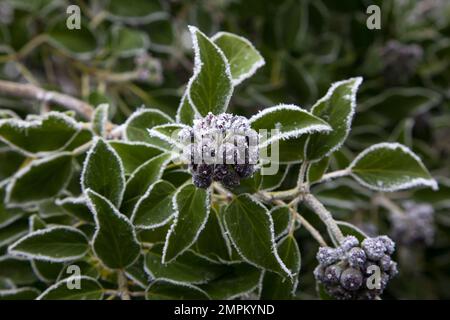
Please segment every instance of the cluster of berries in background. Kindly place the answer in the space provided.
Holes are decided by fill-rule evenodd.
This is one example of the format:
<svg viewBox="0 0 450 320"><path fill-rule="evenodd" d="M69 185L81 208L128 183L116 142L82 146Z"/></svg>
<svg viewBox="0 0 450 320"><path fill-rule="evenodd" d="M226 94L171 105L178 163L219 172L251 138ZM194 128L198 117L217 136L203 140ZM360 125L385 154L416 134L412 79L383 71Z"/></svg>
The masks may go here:
<svg viewBox="0 0 450 320"><path fill-rule="evenodd" d="M412 201L407 201L402 205L406 212L403 214L393 214L390 218L392 225L391 237L398 243L407 246L423 245L428 246L433 243L435 233L434 222L434 211L432 206L428 204L419 204Z"/></svg>
<svg viewBox="0 0 450 320"><path fill-rule="evenodd" d="M184 147L183 152L183 156L189 163L189 168L192 175L194 185L200 188L208 188L214 180L220 183L227 188L233 188L239 185L241 180L252 176L256 169L255 166L259 159L258 146L258 133L251 129L249 122L245 117L232 115L227 113L216 115L210 113L203 118L195 119L192 127L186 128L180 131L179 138Z"/></svg>
<svg viewBox="0 0 450 320"><path fill-rule="evenodd" d="M327 293L334 298L342 300L355 300L376 299L382 294L388 283L398 272L397 267L397 263L392 260L391 257L395 250L395 244L388 236L380 236L372 238L366 238L361 244L355 236L346 236L339 246L335 248L325 247L320 247L316 257L319 263L314 271L314 275L317 281L322 284ZM375 270L379 270L379 281L374 278ZM368 286L368 282L372 284L373 288Z"/></svg>

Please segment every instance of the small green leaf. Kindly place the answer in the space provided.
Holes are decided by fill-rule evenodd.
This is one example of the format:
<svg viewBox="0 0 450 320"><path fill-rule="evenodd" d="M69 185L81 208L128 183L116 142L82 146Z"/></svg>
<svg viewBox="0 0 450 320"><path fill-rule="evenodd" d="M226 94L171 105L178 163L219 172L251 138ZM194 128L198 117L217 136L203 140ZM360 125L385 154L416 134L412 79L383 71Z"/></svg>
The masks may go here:
<svg viewBox="0 0 450 320"><path fill-rule="evenodd" d="M278 130L278 133L261 142L261 147L267 146L273 142L282 139L297 138L302 135L317 132L327 132L331 130L331 128L326 122L298 106L282 104L280 105L265 109L257 114L250 118L250 122L253 129L257 131L262 130Z"/></svg>
<svg viewBox="0 0 450 320"><path fill-rule="evenodd" d="M337 224L344 235L347 236L351 235L354 236L361 242L366 238L368 238L368 235L361 230L359 228L352 224L344 221L336 221Z"/></svg>
<svg viewBox="0 0 450 320"><path fill-rule="evenodd" d="M327 170L329 165L330 159L329 157L325 157L320 160L311 164L308 168L307 175L307 179L310 184L320 181L320 180L324 174Z"/></svg>
<svg viewBox="0 0 450 320"><path fill-rule="evenodd" d="M163 280L156 280L150 284L146 291L146 300L209 300L209 297L204 291L193 285L187 284L177 284L173 283Z"/></svg>
<svg viewBox="0 0 450 320"><path fill-rule="evenodd" d="M271 272L265 272L262 285L261 299L268 300L283 300L292 299L298 284L298 273L300 272L301 262L300 252L296 240L293 236L287 236L278 243L278 250L280 257L294 276L293 280L291 281Z"/></svg>
<svg viewBox="0 0 450 320"><path fill-rule="evenodd" d="M20 151L27 154L38 154L46 152L50 152L59 150L65 147L76 134L81 130L81 126L72 118L64 114L56 112L50 112L36 119L30 120L10 119L0 120L0 140Z"/></svg>
<svg viewBox="0 0 450 320"><path fill-rule="evenodd" d="M228 32L219 32L212 37L211 39L223 52L229 63L234 87L239 84L244 80L250 77L261 67L265 64L264 59L251 43L251 42L244 38Z"/></svg>
<svg viewBox="0 0 450 320"><path fill-rule="evenodd" d="M210 209L210 205L209 192L203 189L197 188L191 184L186 184L178 189L173 198L173 205L176 212L173 222L167 236L162 259L163 263L167 263L173 260L178 256L191 247L198 237L205 225L207 221Z"/></svg>
<svg viewBox="0 0 450 320"><path fill-rule="evenodd" d="M171 148L165 143L161 143L160 139L154 138L149 135L147 130L157 125L172 123L173 121L170 117L161 111L157 109L146 109L142 108L135 111L128 119L125 124L124 134L125 140L129 141L144 142L149 144L166 149Z"/></svg>
<svg viewBox="0 0 450 320"><path fill-rule="evenodd" d="M56 226L45 229L38 230L30 233L10 246L8 250L10 254L21 256L28 258L42 260L46 261L61 262L69 261L79 259L85 255L89 248L88 240L84 234L76 229L71 227Z"/></svg>
<svg viewBox="0 0 450 320"><path fill-rule="evenodd" d="M279 167L279 169L276 174L270 175L262 175L261 177L262 179L260 189L270 191L279 188L285 179L287 175L289 170L289 166L288 165L284 165Z"/></svg>
<svg viewBox="0 0 450 320"><path fill-rule="evenodd" d="M195 65L194 74L190 80L187 87L187 98L190 105L203 116L211 112L215 114L219 114L226 111L231 95L233 91L232 78L229 65L222 51L204 34L195 27L191 26L189 28L192 36L195 58Z"/></svg>
<svg viewBox="0 0 450 320"><path fill-rule="evenodd" d="M181 149L184 147L179 143L178 137L178 133L183 129L187 127L183 124L175 123L170 124L158 125L148 130L148 134L153 138L162 140L162 143L167 143L173 148L177 147Z"/></svg>
<svg viewBox="0 0 450 320"><path fill-rule="evenodd" d="M172 199L176 189L173 185L168 182L160 180L151 185L143 196L139 200L134 208L131 220L137 228L150 229L161 226L167 223L174 213L172 202Z"/></svg>
<svg viewBox="0 0 450 320"><path fill-rule="evenodd" d="M291 218L291 214L288 206L279 206L271 209L270 212L274 225L274 230L275 238L278 238L287 232Z"/></svg>
<svg viewBox="0 0 450 320"><path fill-rule="evenodd" d="M154 279L165 279L179 283L184 283L199 284L204 283L216 278L225 272L224 266L212 262L204 258L189 250L178 256L176 260L166 264L161 263L163 248L163 244L156 244L148 252L145 259L145 271Z"/></svg>
<svg viewBox="0 0 450 320"><path fill-rule="evenodd" d="M315 134L309 137L306 146L306 156L309 161L316 161L329 155L340 148L346 139L350 131L352 121L356 106L356 95L358 88L363 79L359 77L334 83L330 88L325 96L318 100L311 110L312 114L325 120L332 128L332 132L325 134Z"/></svg>
<svg viewBox="0 0 450 320"><path fill-rule="evenodd" d="M123 166L119 157L117 154L106 141L100 138L97 138L87 155L83 166L83 170L81 176L81 183L83 190L90 189L104 196L117 206L121 203L124 191L125 179Z"/></svg>
<svg viewBox="0 0 450 320"><path fill-rule="evenodd" d="M26 214L24 211L18 208L9 208L3 200L5 197L5 186L0 186L0 200L1 198L0 205L0 229L7 226L12 224L13 223L18 220Z"/></svg>
<svg viewBox="0 0 450 320"><path fill-rule="evenodd" d="M28 230L27 224L26 220L21 219L23 220L16 221L0 229L0 248L2 248L12 243L26 234Z"/></svg>
<svg viewBox="0 0 450 320"><path fill-rule="evenodd" d="M119 156L122 161L126 176L130 174L137 169L137 168L148 160L164 152L161 148L148 145L148 144L140 142L130 142L120 141L109 141L110 146L114 149Z"/></svg>
<svg viewBox="0 0 450 320"><path fill-rule="evenodd" d="M244 194L237 197L227 206L224 216L225 227L232 243L244 260L261 268L268 269L286 276L291 276L290 272L280 258L276 249L273 220L268 210L260 203L250 195Z"/></svg>
<svg viewBox="0 0 450 320"><path fill-rule="evenodd" d="M110 47L113 54L117 56L124 57L130 57L139 53L146 50L149 46L150 42L147 34L143 32L138 30L120 26L115 25L112 29L111 34L111 42Z"/></svg>
<svg viewBox="0 0 450 320"><path fill-rule="evenodd" d="M228 266L228 272L224 274L220 277L206 284L200 286L212 299L219 300L231 300L253 291L260 285L261 277L261 271L254 267L244 263L239 263Z"/></svg>
<svg viewBox="0 0 450 320"><path fill-rule="evenodd" d="M7 278L11 280L15 285L28 285L38 281L33 271L29 262L25 260L16 258L9 256L2 256L0 259L0 278Z"/></svg>
<svg viewBox="0 0 450 320"><path fill-rule="evenodd" d="M33 300L39 296L40 292L40 291L34 288L30 287L21 287L21 288L5 290L0 290L0 300Z"/></svg>
<svg viewBox="0 0 450 320"><path fill-rule="evenodd" d="M130 0L126 2L119 0L109 0L105 9L108 13L108 17L113 20L116 21L128 22L134 24L139 23L139 24L151 22L155 20L159 20L167 16L158 0Z"/></svg>
<svg viewBox="0 0 450 320"><path fill-rule="evenodd" d="M53 285L48 288L36 299L39 300L101 300L103 297L103 289L99 282L92 278L86 276L74 277L73 276L68 278L64 279ZM74 284L79 280L79 287L75 287L71 288L70 284Z"/></svg>
<svg viewBox="0 0 450 320"><path fill-rule="evenodd" d="M437 190L437 182L432 178L419 157L413 153L410 149L400 144L394 143L381 143L367 148L354 159L349 168L353 177L361 184L371 189L382 191L395 191L420 186L427 186Z"/></svg>
<svg viewBox="0 0 450 320"><path fill-rule="evenodd" d="M66 187L72 174L72 155L65 153L61 153L55 155L33 161L16 173L7 187L5 201L10 204L23 205L35 204L56 196Z"/></svg>
<svg viewBox="0 0 450 320"><path fill-rule="evenodd" d="M124 268L134 263L138 257L140 252L140 246L136 238L134 229L128 218L119 212L108 199L91 190L87 190L86 195L88 199L88 203L94 215L97 228L92 241L95 254L100 258L104 265L112 269Z"/></svg>
<svg viewBox="0 0 450 320"><path fill-rule="evenodd" d="M87 205L86 200L84 196L81 196L76 198L72 197L69 197L61 199L57 199L55 203L58 206L62 207L64 211L70 215L79 219L82 221L89 223L94 223L94 218Z"/></svg>
<svg viewBox="0 0 450 320"><path fill-rule="evenodd" d="M155 182L160 179L164 170L171 159L171 154L164 153L149 160L136 169L127 181L124 194L124 200L120 210L128 216L131 216L134 208L139 199L143 196L151 185Z"/></svg>
<svg viewBox="0 0 450 320"><path fill-rule="evenodd" d="M98 105L94 111L92 118L92 129L94 133L101 137L105 137L106 131L106 125L108 121L109 104L103 103L105 104L102 104Z"/></svg>
<svg viewBox="0 0 450 320"><path fill-rule="evenodd" d="M6 147L0 147L0 184L6 179L12 176L20 167L24 161L25 157L19 153Z"/></svg>
<svg viewBox="0 0 450 320"><path fill-rule="evenodd" d="M176 121L180 123L183 123L188 125L192 125L195 118L197 114L195 110L194 110L187 97L187 90L186 92L182 98L176 114Z"/></svg>

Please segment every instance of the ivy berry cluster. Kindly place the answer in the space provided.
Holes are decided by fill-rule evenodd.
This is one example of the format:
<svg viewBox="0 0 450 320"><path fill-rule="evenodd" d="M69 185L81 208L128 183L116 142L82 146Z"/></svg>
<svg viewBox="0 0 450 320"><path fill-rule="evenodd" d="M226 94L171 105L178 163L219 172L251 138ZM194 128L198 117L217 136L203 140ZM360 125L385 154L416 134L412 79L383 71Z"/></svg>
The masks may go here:
<svg viewBox="0 0 450 320"><path fill-rule="evenodd" d="M388 236L380 236L372 238L367 238L360 243L356 237L352 236L346 236L337 248L324 247L320 247L316 257L319 263L314 272L314 276L319 283L323 284L328 294L337 299L347 300L352 299L375 299L381 295L389 282L398 272L397 267L397 263L392 260L391 257L395 250L395 244ZM379 284L376 283L377 279L375 278L374 288L370 289L367 285L368 280L374 273L373 265L381 270Z"/></svg>
<svg viewBox="0 0 450 320"><path fill-rule="evenodd" d="M193 177L193 182L196 187L201 188L208 188L213 181L220 182L227 188L233 188L239 185L241 180L251 177L255 171L255 164L258 160L259 155L257 146L258 142L258 135L256 131L251 129L248 119L242 116L238 116L226 113L215 115L209 112L205 117L201 118L195 119L192 127L186 128L180 131L179 137L181 141L185 146L183 152L189 163L189 169Z"/></svg>

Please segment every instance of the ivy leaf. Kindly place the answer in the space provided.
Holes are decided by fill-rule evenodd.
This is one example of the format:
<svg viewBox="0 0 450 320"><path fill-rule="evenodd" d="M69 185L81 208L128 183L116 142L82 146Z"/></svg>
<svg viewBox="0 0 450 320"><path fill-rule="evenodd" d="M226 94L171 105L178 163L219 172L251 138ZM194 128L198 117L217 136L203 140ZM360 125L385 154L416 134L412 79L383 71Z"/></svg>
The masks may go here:
<svg viewBox="0 0 450 320"><path fill-rule="evenodd" d="M179 123L183 123L188 125L192 125L194 120L196 116L196 112L191 105L187 97L187 90L186 92L182 98L176 114L176 121Z"/></svg>
<svg viewBox="0 0 450 320"><path fill-rule="evenodd" d="M82 221L89 223L94 223L94 218L87 205L86 200L84 196L76 197L69 197L62 199L57 199L55 202L56 205L62 207L65 212L74 217Z"/></svg>
<svg viewBox="0 0 450 320"><path fill-rule="evenodd" d="M358 77L334 83L330 88L325 96L318 100L311 110L312 114L323 119L332 127L332 132L325 134L315 134L309 137L306 147L306 156L309 161L316 161L329 155L340 148L346 139L350 131L352 121L356 106L356 93L362 81L362 77Z"/></svg>
<svg viewBox="0 0 450 320"><path fill-rule="evenodd" d="M51 286L40 295L36 300L101 300L103 297L103 289L99 282L92 278L85 276L80 276L76 278L73 276L62 280ZM70 288L70 284L74 283L76 281L80 281L80 286L78 287Z"/></svg>
<svg viewBox="0 0 450 320"><path fill-rule="evenodd" d="M160 179L165 168L171 159L171 154L164 153L149 160L136 169L127 181L124 194L124 200L121 209L127 216L131 216L133 210L137 202L146 192L153 183Z"/></svg>
<svg viewBox="0 0 450 320"><path fill-rule="evenodd" d="M81 176L81 183L83 190L90 189L104 196L117 206L121 203L124 191L125 179L123 166L119 157L117 154L106 141L100 138L97 138L87 155L83 166L83 170Z"/></svg>
<svg viewBox="0 0 450 320"><path fill-rule="evenodd" d="M180 150L184 147L178 142L178 133L183 129L187 127L185 125L177 123L172 123L170 124L158 125L148 130L149 135L154 138L159 139L168 144L173 148L179 148Z"/></svg>
<svg viewBox="0 0 450 320"><path fill-rule="evenodd" d="M210 298L204 291L197 287L193 285L187 284L177 284L163 280L156 280L150 284L146 291L146 300L209 300Z"/></svg>
<svg viewBox="0 0 450 320"><path fill-rule="evenodd" d="M156 20L164 19L167 15L163 10L159 1L155 0L131 0L127 2L124 2L120 0L109 0L105 9L108 13L108 18L114 21L118 21L135 24L146 24Z"/></svg>
<svg viewBox="0 0 450 320"><path fill-rule="evenodd" d="M320 181L320 180L327 170L329 165L330 159L329 157L325 157L320 160L311 164L308 168L307 174L307 178L308 182L312 184L312 183Z"/></svg>
<svg viewBox="0 0 450 320"><path fill-rule="evenodd" d="M25 260L16 258L11 256L2 256L0 259L0 279L5 278L9 279L16 285L29 285L38 281L33 271L29 262Z"/></svg>
<svg viewBox="0 0 450 320"><path fill-rule="evenodd" d="M239 263L228 266L228 272L224 274L220 277L203 285L200 286L211 298L217 300L234 299L253 291L260 285L261 277L261 272L259 269L244 263Z"/></svg>
<svg viewBox="0 0 450 320"><path fill-rule="evenodd" d="M262 178L261 185L261 189L269 191L275 190L275 189L279 188L285 179L287 175L289 170L289 166L288 165L284 165L279 167L279 169L277 173L272 175L262 175L261 178Z"/></svg>
<svg viewBox="0 0 450 320"><path fill-rule="evenodd" d="M47 152L57 151L63 149L78 132L82 128L74 119L64 114L56 112L50 112L36 119L30 120L10 119L0 120L0 140L23 153L30 155L41 154Z"/></svg>
<svg viewBox="0 0 450 320"><path fill-rule="evenodd" d="M368 235L360 229L354 225L350 223L343 221L336 221L336 222L339 227L339 228L344 235L347 236L351 235L354 236L361 242L366 238L368 238ZM335 239L334 239L336 243L340 243Z"/></svg>
<svg viewBox="0 0 450 320"><path fill-rule="evenodd" d="M173 121L170 117L161 111L157 109L146 109L142 108L135 111L127 120L125 124L124 135L125 140L129 141L144 142L151 145L162 148L166 149L170 149L170 145L161 142L160 139L154 138L149 135L147 130L154 127L154 126L168 123L172 123Z"/></svg>
<svg viewBox="0 0 450 320"><path fill-rule="evenodd" d="M16 173L11 180L7 187L5 201L10 204L15 205L28 205L37 203L56 196L66 187L72 174L72 156L67 153L61 153L55 155L33 161Z"/></svg>
<svg viewBox="0 0 450 320"><path fill-rule="evenodd" d="M187 86L187 98L190 105L199 113L204 116L211 112L215 114L219 114L226 111L233 89L230 67L222 50L215 44L204 34L195 27L189 25L193 43L195 58L195 66L194 73Z"/></svg>
<svg viewBox="0 0 450 320"><path fill-rule="evenodd" d="M197 188L191 184L186 184L178 189L173 198L173 206L175 210L174 220L167 235L163 253L162 262L167 263L173 260L178 256L191 247L198 237L205 225L207 221L210 209L210 205L209 192L203 189Z"/></svg>
<svg viewBox="0 0 450 320"><path fill-rule="evenodd" d="M274 230L275 238L278 238L286 233L288 229L291 218L291 214L288 206L279 206L271 209L270 212L274 225Z"/></svg>
<svg viewBox="0 0 450 320"><path fill-rule="evenodd" d="M251 43L247 39L231 33L225 32L219 32L210 39L221 49L228 61L232 78L233 85L235 86L239 84L244 80L250 77L261 67L265 64L264 59Z"/></svg>
<svg viewBox="0 0 450 320"><path fill-rule="evenodd" d="M261 297L259 298L266 300L283 300L292 299L298 284L298 273L300 272L301 262L300 252L296 240L293 236L287 236L278 243L278 250L280 257L294 276L292 281L285 279L277 274L270 272L265 272L263 279Z"/></svg>
<svg viewBox="0 0 450 320"><path fill-rule="evenodd" d="M374 190L383 191L395 191L420 186L427 186L437 190L437 183L431 176L419 157L413 153L410 149L400 144L394 143L381 143L369 147L357 156L350 165L349 169L353 177L362 185Z"/></svg>
<svg viewBox="0 0 450 320"><path fill-rule="evenodd" d="M282 139L296 138L304 134L309 134L315 132L327 132L331 130L331 128L326 122L305 110L297 106L293 105L280 104L280 105L265 109L252 117L249 120L253 129L257 131L265 129L269 131L273 129L279 130L278 134L271 136L266 140L261 142L261 147L264 147L275 141Z"/></svg>
<svg viewBox="0 0 450 320"><path fill-rule="evenodd" d="M151 185L143 196L138 201L133 212L131 220L137 228L148 229L156 228L165 224L170 220L174 213L172 202L172 199L176 189L171 183L160 180Z"/></svg>
<svg viewBox="0 0 450 320"><path fill-rule="evenodd" d="M12 208L8 207L4 200L5 196L5 186L3 185L4 186L0 186L0 200L1 198L0 205L0 229L7 226L12 224L16 221L23 217L26 213L22 210L19 208Z"/></svg>
<svg viewBox="0 0 450 320"><path fill-rule="evenodd" d="M3 146L0 150L0 184L8 178L12 176L20 167L24 163L25 157L21 154L11 149Z"/></svg>
<svg viewBox="0 0 450 320"><path fill-rule="evenodd" d="M166 264L161 263L163 248L163 244L156 244L148 252L145 259L145 271L154 279L165 279L179 283L185 283L198 284L205 283L216 278L225 272L224 266L212 262L194 253L193 251L189 250L178 256L176 260Z"/></svg>
<svg viewBox="0 0 450 320"><path fill-rule="evenodd" d="M109 200L94 191L89 189L85 192L88 199L88 204L92 211L95 219L97 228L92 241L94 252L100 259L104 265L112 269L126 268L135 262L139 255L140 251L140 246L136 238L134 229L128 218L118 211Z"/></svg>
<svg viewBox="0 0 450 320"><path fill-rule="evenodd" d="M111 40L110 47L112 52L115 56L126 57L131 57L145 50L149 47L150 43L148 36L146 33L138 30L120 26L115 25L111 31Z"/></svg>
<svg viewBox="0 0 450 320"><path fill-rule="evenodd" d="M22 287L20 288L4 290L0 290L0 300L32 300L36 299L39 295L40 291L34 288L30 287Z"/></svg>
<svg viewBox="0 0 450 320"><path fill-rule="evenodd" d="M258 267L274 271L282 275L292 277L291 273L280 258L276 249L273 220L268 210L254 198L247 194L243 194L235 198L227 207L224 214L225 227L232 243L244 260Z"/></svg>
<svg viewBox="0 0 450 320"><path fill-rule="evenodd" d="M108 120L109 104L106 103L98 105L94 111L92 118L92 129L94 133L101 137L105 137L106 131L106 125Z"/></svg>
<svg viewBox="0 0 450 320"><path fill-rule="evenodd" d="M141 165L148 160L164 152L161 148L149 145L145 143L139 142L112 141L111 141L109 141L110 146L114 149L120 158L122 162L126 176L130 174L134 171Z"/></svg>
<svg viewBox="0 0 450 320"><path fill-rule="evenodd" d="M88 240L84 234L76 229L71 227L57 226L31 232L10 246L8 250L10 254L21 256L28 258L56 262L64 262L78 259L84 256L87 252L89 248Z"/></svg>
<svg viewBox="0 0 450 320"><path fill-rule="evenodd" d="M28 230L27 223L25 220L20 220L13 223L12 223L0 229L0 248L2 248L12 243L26 234Z"/></svg>

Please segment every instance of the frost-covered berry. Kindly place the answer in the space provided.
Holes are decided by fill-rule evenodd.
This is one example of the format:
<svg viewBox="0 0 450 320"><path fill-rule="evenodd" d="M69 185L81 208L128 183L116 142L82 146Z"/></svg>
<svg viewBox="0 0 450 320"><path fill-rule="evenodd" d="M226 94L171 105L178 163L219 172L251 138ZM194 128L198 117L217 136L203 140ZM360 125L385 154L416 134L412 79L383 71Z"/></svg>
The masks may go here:
<svg viewBox="0 0 450 320"><path fill-rule="evenodd" d="M341 242L340 244L341 248L345 251L349 251L350 249L359 245L359 242L357 238L353 236L346 236Z"/></svg>
<svg viewBox="0 0 450 320"><path fill-rule="evenodd" d="M342 269L339 265L331 265L326 268L323 275L323 282L327 283L328 284L335 284L339 283L340 277L341 277Z"/></svg>
<svg viewBox="0 0 450 320"><path fill-rule="evenodd" d="M212 177L203 177L199 175L193 175L193 183L197 188L201 188L205 189L209 187L211 185L212 181Z"/></svg>
<svg viewBox="0 0 450 320"><path fill-rule="evenodd" d="M387 272L388 271L390 270L392 260L389 255L384 255L379 261L380 266L382 270Z"/></svg>
<svg viewBox="0 0 450 320"><path fill-rule="evenodd" d="M337 249L326 247L320 247L316 257L320 264L324 266L328 266L335 263L339 261L341 256L341 251Z"/></svg>
<svg viewBox="0 0 450 320"><path fill-rule="evenodd" d="M348 268L342 272L340 280L342 286L346 289L351 291L355 291L359 289L361 286L363 282L363 278L362 274L358 269L352 268Z"/></svg>
<svg viewBox="0 0 450 320"><path fill-rule="evenodd" d="M222 184L227 188L231 189L239 185L240 183L240 178L238 174L234 171L230 170L223 178L222 180Z"/></svg>
<svg viewBox="0 0 450 320"><path fill-rule="evenodd" d="M220 165L215 165L214 169L213 178L214 181L222 181L224 177L228 174L228 167L227 165L219 164Z"/></svg>
<svg viewBox="0 0 450 320"><path fill-rule="evenodd" d="M382 257L386 251L386 246L385 248L384 242L377 237L378 238L369 238L365 239L362 243L362 247L364 250L368 258L374 261L376 261L382 258Z"/></svg>
<svg viewBox="0 0 450 320"><path fill-rule="evenodd" d="M348 261L350 266L355 267L363 267L366 261L366 256L365 251L358 247L353 247L348 253Z"/></svg>
<svg viewBox="0 0 450 320"><path fill-rule="evenodd" d="M254 171L254 166L251 164L238 164L235 166L235 170L240 177L243 178L247 178L251 176L255 170Z"/></svg>

